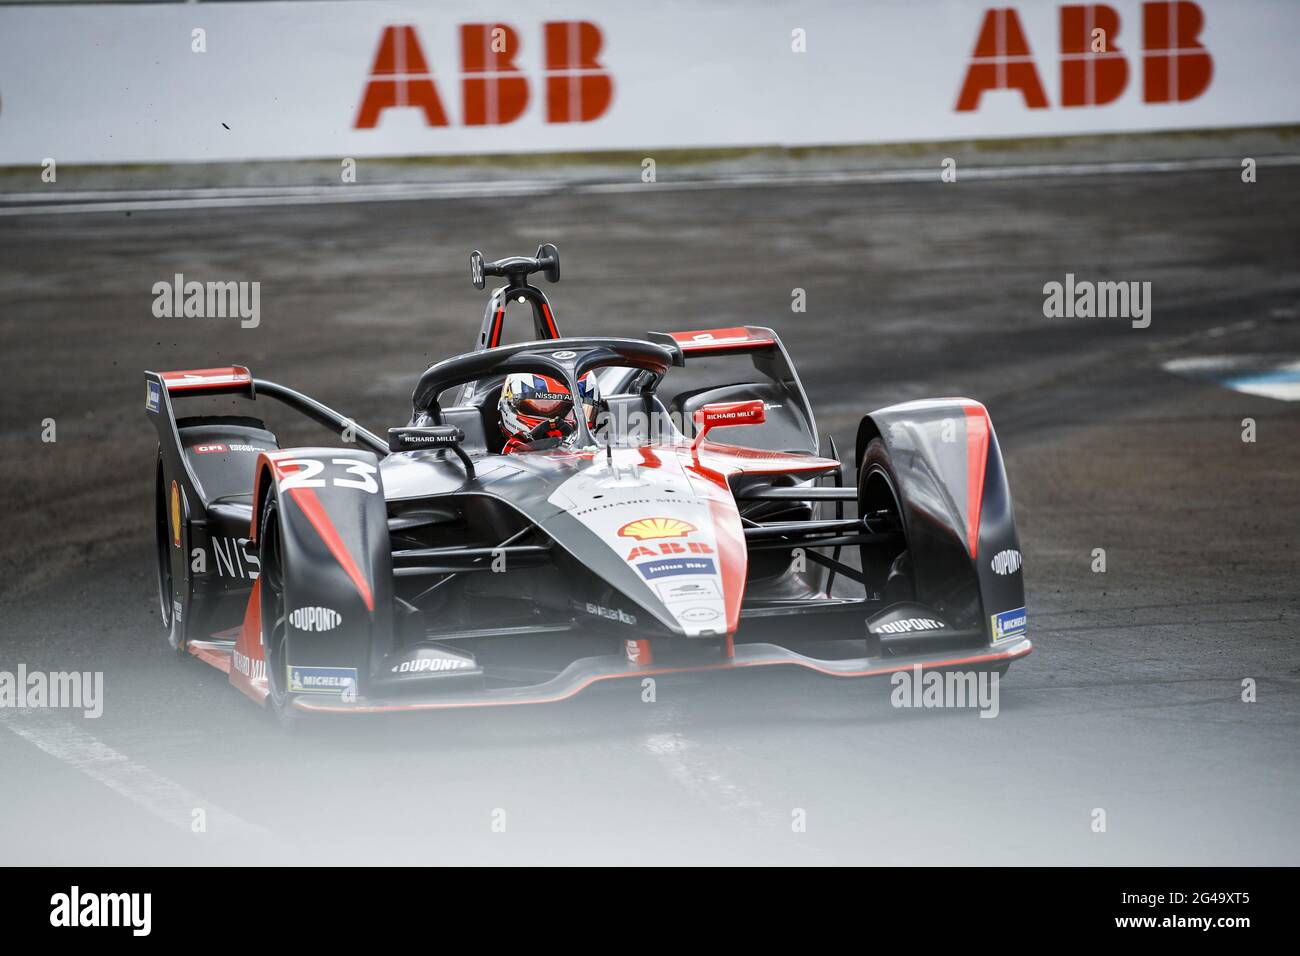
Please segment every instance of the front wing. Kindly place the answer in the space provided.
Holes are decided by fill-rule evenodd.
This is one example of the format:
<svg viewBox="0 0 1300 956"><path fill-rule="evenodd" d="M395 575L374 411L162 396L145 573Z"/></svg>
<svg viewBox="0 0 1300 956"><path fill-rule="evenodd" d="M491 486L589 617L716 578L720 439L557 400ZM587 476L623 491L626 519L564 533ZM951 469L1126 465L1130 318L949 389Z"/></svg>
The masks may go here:
<svg viewBox="0 0 1300 956"><path fill-rule="evenodd" d="M926 670L999 667L1024 657L1032 651L1032 641L1023 637L999 646L899 656L825 660L807 656L776 644L760 643L736 645L728 658L687 662L631 664L626 656L608 655L577 659L554 677L532 685L439 693L401 699L370 699L360 696L350 701L337 697L296 697L292 705L298 711L316 714L372 714L551 703L566 700L601 681L690 673L732 671L783 665L801 667L826 676L846 678L878 677L919 667ZM192 642L189 651L219 669L229 671L230 657L205 642Z"/></svg>

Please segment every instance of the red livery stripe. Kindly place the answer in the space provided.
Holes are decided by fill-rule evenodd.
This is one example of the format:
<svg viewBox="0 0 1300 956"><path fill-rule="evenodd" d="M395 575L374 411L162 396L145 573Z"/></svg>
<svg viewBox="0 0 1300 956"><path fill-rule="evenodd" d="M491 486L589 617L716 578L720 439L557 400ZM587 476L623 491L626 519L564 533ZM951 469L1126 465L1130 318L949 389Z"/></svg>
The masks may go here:
<svg viewBox="0 0 1300 956"><path fill-rule="evenodd" d="M975 558L978 551L980 518L988 452L990 425L986 409L981 404L973 403L965 406L967 430L967 510L966 514L968 543L971 556Z"/></svg>
<svg viewBox="0 0 1300 956"><path fill-rule="evenodd" d="M346 547L313 489L305 488L293 488L288 491L290 496L310 522L335 558L357 588L369 610L374 611L373 594L368 582Z"/></svg>

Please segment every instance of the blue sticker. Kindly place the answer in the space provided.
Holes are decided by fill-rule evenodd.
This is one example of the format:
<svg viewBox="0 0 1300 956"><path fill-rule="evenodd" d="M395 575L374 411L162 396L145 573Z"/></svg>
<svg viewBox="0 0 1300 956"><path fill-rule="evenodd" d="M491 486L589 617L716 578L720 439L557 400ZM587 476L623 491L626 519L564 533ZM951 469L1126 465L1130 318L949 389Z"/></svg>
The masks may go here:
<svg viewBox="0 0 1300 956"><path fill-rule="evenodd" d="M992 622L993 642L1024 635L1026 631L1026 609L1023 607L1002 612L992 616Z"/></svg>
<svg viewBox="0 0 1300 956"><path fill-rule="evenodd" d="M153 413L157 413L160 411L161 391L160 385L154 381L147 381L146 410Z"/></svg>
<svg viewBox="0 0 1300 956"><path fill-rule="evenodd" d="M306 667L289 665L287 669L289 677L289 691L295 693L342 694L350 689L355 693L357 685L357 672L356 668L336 667Z"/></svg>
<svg viewBox="0 0 1300 956"><path fill-rule="evenodd" d="M647 579L682 575L705 574L711 575L716 573L714 563L711 559L697 558L674 558L654 561L641 564L637 566L641 574Z"/></svg>

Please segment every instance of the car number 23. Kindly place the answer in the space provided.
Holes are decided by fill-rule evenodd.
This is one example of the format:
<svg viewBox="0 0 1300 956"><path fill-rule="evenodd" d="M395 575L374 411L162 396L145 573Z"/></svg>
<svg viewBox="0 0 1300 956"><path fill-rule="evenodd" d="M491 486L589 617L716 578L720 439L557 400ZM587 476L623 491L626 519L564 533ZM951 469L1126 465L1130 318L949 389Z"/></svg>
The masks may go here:
<svg viewBox="0 0 1300 956"><path fill-rule="evenodd" d="M325 462L314 459L282 459L276 463L281 473L281 490L289 490L296 488L319 488L331 484L337 487L357 489L367 493L377 493L380 487L374 477L377 471L375 466L363 461L346 458L332 458L331 464L344 467L344 474L333 474L327 477L319 477L324 470ZM350 474L357 477L345 477Z"/></svg>

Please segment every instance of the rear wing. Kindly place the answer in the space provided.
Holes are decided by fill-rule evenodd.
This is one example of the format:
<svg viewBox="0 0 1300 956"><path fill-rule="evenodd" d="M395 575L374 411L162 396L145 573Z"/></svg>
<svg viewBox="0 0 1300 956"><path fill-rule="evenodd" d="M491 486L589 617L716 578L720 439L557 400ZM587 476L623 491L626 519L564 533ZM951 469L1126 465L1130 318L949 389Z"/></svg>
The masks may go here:
<svg viewBox="0 0 1300 956"><path fill-rule="evenodd" d="M688 332L671 332L666 334L680 347L685 357L720 354L718 353L753 351L777 347L780 342L772 330L753 326L747 326Z"/></svg>
<svg viewBox="0 0 1300 956"><path fill-rule="evenodd" d="M194 503L206 505L209 500L193 465L184 452L173 404L173 397L242 393L254 398L254 380L248 369L239 365L216 368L159 372L145 371L146 389L145 410L150 415L158 435L164 473L180 483L186 510Z"/></svg>
<svg viewBox="0 0 1300 956"><path fill-rule="evenodd" d="M347 433L354 440L383 456L389 453L388 443L342 414L305 395L273 382L254 378L248 368L241 366L155 372L145 371L146 388L145 409L153 420L167 473L181 479L188 499L207 504L209 500L188 456L183 453L184 445L178 430L173 401L183 398L225 395L237 395L252 400L262 397L273 398L340 435Z"/></svg>
<svg viewBox="0 0 1300 956"><path fill-rule="evenodd" d="M249 398L254 397L254 380L248 369L242 366L226 367L155 373L146 372L146 379L156 374L161 384L168 393L176 392L213 394L246 392Z"/></svg>
<svg viewBox="0 0 1300 956"><path fill-rule="evenodd" d="M690 359L748 355L757 371L771 382L772 392L764 397L770 423L768 430L783 437L780 450L819 453L819 436L812 407L789 355L776 332L769 327L739 326L692 331L648 332L647 340L676 349L680 356L679 365L686 366ZM719 388L716 394L704 395L688 401L682 411L691 417L700 401L735 401L751 397L741 392L730 394ZM790 429L797 431L802 436L796 443Z"/></svg>

